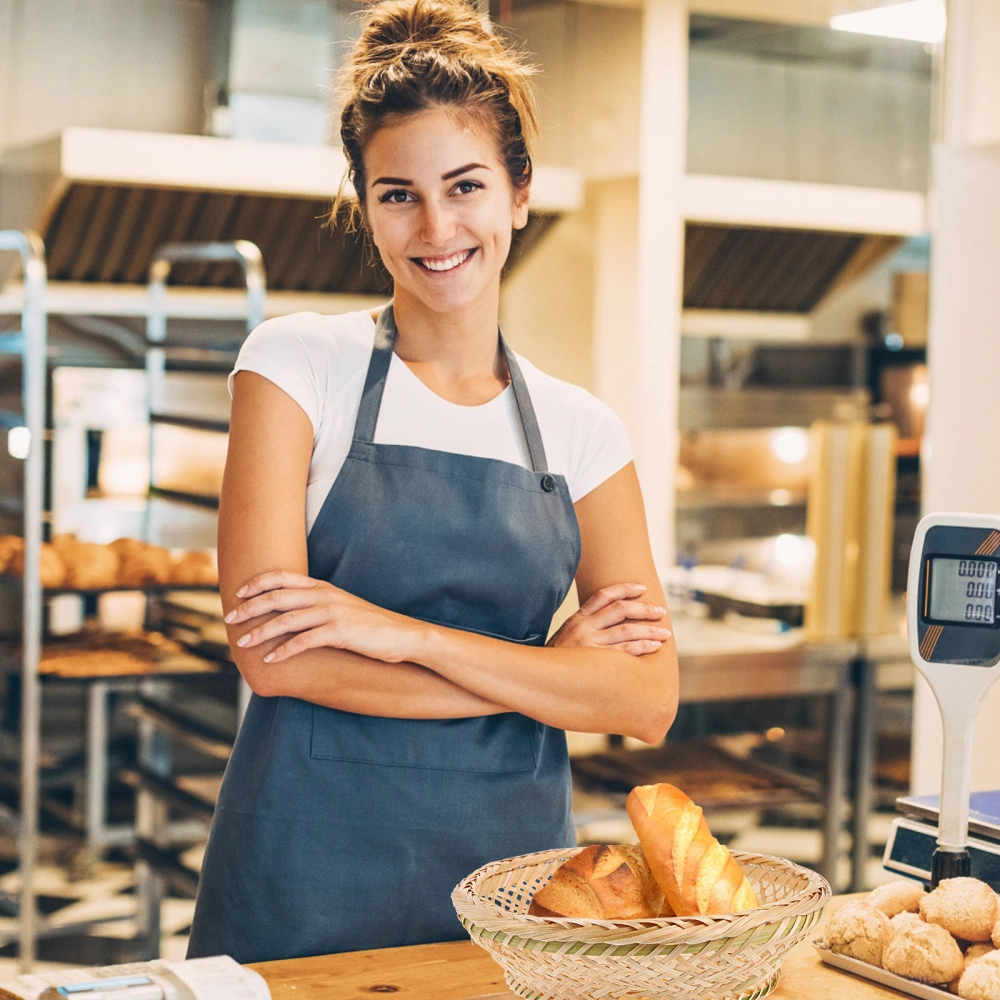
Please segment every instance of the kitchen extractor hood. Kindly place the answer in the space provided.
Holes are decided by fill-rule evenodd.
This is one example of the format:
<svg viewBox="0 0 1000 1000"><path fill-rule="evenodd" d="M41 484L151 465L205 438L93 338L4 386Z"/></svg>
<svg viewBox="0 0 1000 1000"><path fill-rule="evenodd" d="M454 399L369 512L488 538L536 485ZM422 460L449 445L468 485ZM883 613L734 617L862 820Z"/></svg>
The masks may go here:
<svg viewBox="0 0 1000 1000"><path fill-rule="evenodd" d="M5 151L0 173L0 228L34 229L46 245L50 282L114 289L144 285L152 252L160 245L173 242L250 240L260 246L265 262L269 292L385 296L390 281L362 234L323 225L347 165L340 149L170 134L72 127L47 141ZM509 267L515 267L560 214L582 206L583 181L576 170L536 167L527 228L517 233ZM226 265L178 265L171 283L202 289L240 285L240 274Z"/></svg>
<svg viewBox="0 0 1000 1000"><path fill-rule="evenodd" d="M925 196L915 192L745 178L688 174L684 180L685 244L682 329L685 335L780 340L803 340L810 335L811 316L826 298L870 271L908 238L926 232Z"/></svg>

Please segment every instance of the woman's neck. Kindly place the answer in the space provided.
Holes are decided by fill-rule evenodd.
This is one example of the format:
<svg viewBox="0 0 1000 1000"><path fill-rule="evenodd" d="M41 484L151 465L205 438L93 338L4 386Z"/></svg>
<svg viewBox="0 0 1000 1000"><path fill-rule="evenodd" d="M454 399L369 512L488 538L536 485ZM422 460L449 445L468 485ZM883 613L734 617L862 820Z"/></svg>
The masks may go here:
<svg viewBox="0 0 1000 1000"><path fill-rule="evenodd" d="M424 304L398 288L393 300L394 315L397 331L394 352L416 372L433 369L437 378L458 383L471 379L494 377L505 383L507 379L507 372L498 348L498 296L486 296L462 310L445 313L432 312Z"/></svg>

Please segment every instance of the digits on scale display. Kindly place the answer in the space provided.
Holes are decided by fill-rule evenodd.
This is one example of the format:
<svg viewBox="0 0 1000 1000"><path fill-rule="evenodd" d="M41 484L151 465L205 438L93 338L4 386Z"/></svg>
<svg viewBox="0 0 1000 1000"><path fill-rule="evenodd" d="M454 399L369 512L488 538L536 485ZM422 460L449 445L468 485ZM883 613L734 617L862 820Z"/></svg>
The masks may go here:
<svg viewBox="0 0 1000 1000"><path fill-rule="evenodd" d="M996 585L998 566L994 559L953 558L933 557L929 561L929 618L933 620L993 626L997 624L996 611Z"/></svg>

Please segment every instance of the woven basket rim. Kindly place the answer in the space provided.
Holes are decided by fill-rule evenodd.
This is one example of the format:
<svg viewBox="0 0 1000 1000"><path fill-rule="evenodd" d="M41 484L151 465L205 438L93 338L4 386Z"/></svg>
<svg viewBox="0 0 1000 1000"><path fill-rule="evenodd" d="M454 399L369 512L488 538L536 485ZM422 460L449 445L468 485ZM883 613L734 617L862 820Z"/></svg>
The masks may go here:
<svg viewBox="0 0 1000 1000"><path fill-rule="evenodd" d="M511 921L521 924L520 936L543 938L548 941L573 939L597 942L608 940L624 943L624 936L631 930L647 941L651 933L660 930L668 939L678 941L733 936L795 917L805 916L824 906L831 893L830 885L818 872L778 857L748 852L732 851L732 856L742 868L758 866L773 869L802 877L806 883L786 897L740 913L676 917L647 918L640 920L602 920L591 918L546 917L500 911L480 896L476 888L487 877L506 871L545 863L560 857L572 857L585 847L550 850L499 860L481 867L461 881L452 892L452 901L463 923L472 924L483 930L500 930L510 933Z"/></svg>

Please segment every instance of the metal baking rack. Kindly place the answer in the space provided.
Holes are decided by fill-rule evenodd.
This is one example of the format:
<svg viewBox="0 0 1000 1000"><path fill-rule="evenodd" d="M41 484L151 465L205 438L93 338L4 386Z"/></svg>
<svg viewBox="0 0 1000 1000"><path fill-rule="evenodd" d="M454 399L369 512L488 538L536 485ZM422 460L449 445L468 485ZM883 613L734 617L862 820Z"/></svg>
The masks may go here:
<svg viewBox="0 0 1000 1000"><path fill-rule="evenodd" d="M131 675L79 674L72 677L43 677L39 674L47 599L67 594L84 596L119 590L140 591L153 598L183 591L217 591L217 587L169 585L89 591L41 588L40 547L50 529L45 508L45 444L52 438L46 419L47 365L46 263L44 246L36 233L0 230L0 251L18 252L22 258L24 295L20 330L0 333L0 352L23 357L23 413L0 411L0 427L13 454L15 440L24 454L23 496L0 496L0 513L22 517L26 564L22 578L0 573L0 585L21 590L22 610L19 649L10 643L1 659L20 661L21 689L19 815L6 820L0 809L0 821L17 827L20 899L5 908L17 911L17 931L0 931L0 943L18 940L21 971L30 971L36 961L38 939L87 931L104 922L98 918L71 925L50 925L37 911L36 875L40 813L43 809L69 825L80 827L78 811L43 799L40 776L41 707L42 683L87 683L86 792L83 827L90 848L135 841L135 830L108 826L105 818L108 771L108 698L118 692L140 692L129 711L140 719L140 753L144 765L123 779L137 789L137 814L155 819L147 827L152 845L166 837L192 839L206 831L213 804L186 791L165 774L162 734L184 739L218 761L226 759L233 735L213 731L155 701L171 678L182 681L197 673L219 674L220 657L192 656ZM146 525L154 502L175 502L218 508L218 499L159 490L152 481L155 424L169 424L226 433L229 424L163 412L162 402L167 363L173 352L186 363L220 366L231 362L231 352L179 348L174 352L166 339L166 283L174 263L217 264L235 260L243 269L247 292L247 332L263 320L265 285L260 251L248 241L166 246L154 254L150 274L146 361L150 431L150 494ZM195 819L166 823L152 796L183 806ZM250 693L241 680L236 719L241 719ZM150 897L139 892L140 933ZM158 950L158 914L147 924L156 928L154 950ZM158 852L139 847L140 855L152 857ZM140 946L149 951L149 940L140 934Z"/></svg>
<svg viewBox="0 0 1000 1000"><path fill-rule="evenodd" d="M8 431L6 446L11 450L11 434L23 428L26 447L21 505L25 558L22 588L21 719L21 788L18 832L18 854L21 888L19 907L19 955L22 971L29 971L34 964L36 940L41 925L36 908L35 877L38 844L40 721L39 665L42 627L42 597L40 559L43 534L45 410L47 319L44 302L47 274L44 245L37 235L28 231L0 230L0 250L20 253L24 282L24 296L20 331L0 335L0 352L22 355L22 414L4 413L2 420ZM10 511L19 498L10 498Z"/></svg>
<svg viewBox="0 0 1000 1000"><path fill-rule="evenodd" d="M199 875L182 861L183 850L205 837L214 809L214 800L185 786L185 779L173 772L173 744L180 744L223 767L230 754L234 734L181 710L166 698L168 683L152 679L139 685L141 694L128 705L139 726L138 764L125 778L136 789L137 939L145 948L144 957L156 957L159 952L161 904L166 886L183 895L194 895ZM242 268L246 291L246 333L264 321L265 274L260 250L247 240L230 243L180 244L162 246L151 258L146 360L149 426L150 498L217 510L218 497L163 488L155 482L156 456L156 427L164 425L223 434L228 433L229 421L209 420L166 410L166 375L168 362L175 360L187 366L203 366L214 370L232 360L228 353L171 345L167 336L167 282L175 265L202 267L235 262ZM250 688L240 678L236 720L237 729L249 702ZM170 821L171 810L184 818Z"/></svg>

